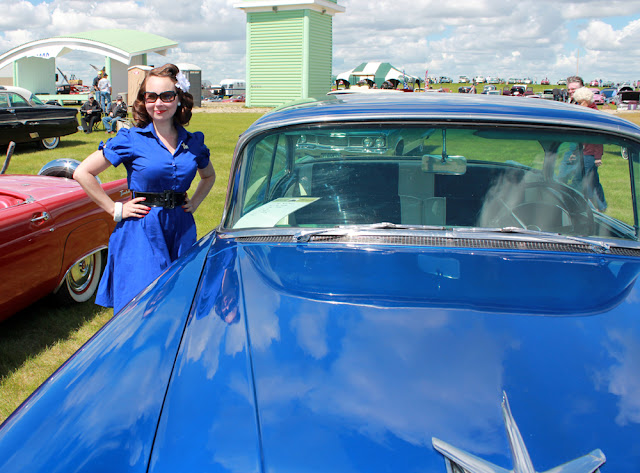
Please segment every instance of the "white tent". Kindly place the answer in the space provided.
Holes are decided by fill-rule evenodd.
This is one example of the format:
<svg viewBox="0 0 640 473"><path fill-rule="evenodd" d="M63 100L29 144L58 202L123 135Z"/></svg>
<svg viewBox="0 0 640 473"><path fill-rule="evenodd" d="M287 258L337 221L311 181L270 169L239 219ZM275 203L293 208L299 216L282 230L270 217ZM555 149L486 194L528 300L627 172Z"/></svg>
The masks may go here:
<svg viewBox="0 0 640 473"><path fill-rule="evenodd" d="M420 79L404 72L393 66L389 63L375 62L366 62L361 64L355 68L341 73L337 75L336 80L346 80L351 84L355 84L363 80L370 80L374 82L378 88L386 81L392 81L394 86L405 83L410 84L420 84Z"/></svg>

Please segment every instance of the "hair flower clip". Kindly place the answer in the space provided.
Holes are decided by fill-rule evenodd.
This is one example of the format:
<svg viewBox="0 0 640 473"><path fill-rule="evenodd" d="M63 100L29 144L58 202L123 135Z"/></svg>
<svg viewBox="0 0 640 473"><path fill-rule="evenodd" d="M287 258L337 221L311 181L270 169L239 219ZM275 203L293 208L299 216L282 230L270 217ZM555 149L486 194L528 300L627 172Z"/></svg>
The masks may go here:
<svg viewBox="0 0 640 473"><path fill-rule="evenodd" d="M176 76L177 82L176 87L180 88L183 92L188 92L190 87L190 83L186 77L182 72L179 72Z"/></svg>

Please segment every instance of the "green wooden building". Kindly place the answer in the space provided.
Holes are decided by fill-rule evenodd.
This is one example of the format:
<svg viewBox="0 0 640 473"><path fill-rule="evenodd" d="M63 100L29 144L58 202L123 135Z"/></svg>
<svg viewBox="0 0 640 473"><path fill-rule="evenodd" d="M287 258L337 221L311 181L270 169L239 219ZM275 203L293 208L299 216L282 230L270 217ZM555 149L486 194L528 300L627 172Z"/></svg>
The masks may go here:
<svg viewBox="0 0 640 473"><path fill-rule="evenodd" d="M346 11L334 0L247 0L233 6L245 11L247 15L246 70L247 106L277 106L289 101L324 95L331 90L332 62L332 21L334 14Z"/></svg>

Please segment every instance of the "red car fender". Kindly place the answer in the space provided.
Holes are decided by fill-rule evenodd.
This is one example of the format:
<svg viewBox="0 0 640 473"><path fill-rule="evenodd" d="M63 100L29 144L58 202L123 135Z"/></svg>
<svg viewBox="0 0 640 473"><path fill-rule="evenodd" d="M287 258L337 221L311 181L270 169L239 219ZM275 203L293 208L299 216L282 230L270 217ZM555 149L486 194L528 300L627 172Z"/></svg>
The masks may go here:
<svg viewBox="0 0 640 473"><path fill-rule="evenodd" d="M98 219L85 224L75 229L69 234L65 243L60 275L59 275L57 287L59 287L68 271L74 264L97 251L107 248L110 235L112 229L104 219Z"/></svg>

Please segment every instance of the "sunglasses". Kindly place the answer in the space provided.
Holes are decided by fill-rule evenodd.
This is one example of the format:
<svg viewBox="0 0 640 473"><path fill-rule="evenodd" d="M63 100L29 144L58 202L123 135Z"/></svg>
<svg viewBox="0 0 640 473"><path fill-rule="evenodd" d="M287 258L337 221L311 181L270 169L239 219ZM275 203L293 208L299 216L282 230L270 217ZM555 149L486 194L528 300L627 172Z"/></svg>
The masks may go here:
<svg viewBox="0 0 640 473"><path fill-rule="evenodd" d="M166 91L159 94L152 92L144 92L144 99L145 103L150 104L156 102L158 98L165 103L169 103L174 101L178 93L174 91Z"/></svg>

